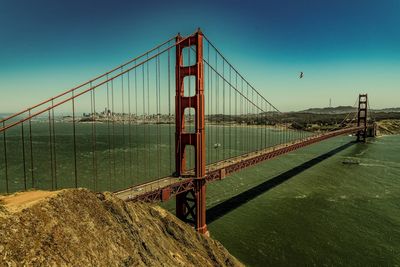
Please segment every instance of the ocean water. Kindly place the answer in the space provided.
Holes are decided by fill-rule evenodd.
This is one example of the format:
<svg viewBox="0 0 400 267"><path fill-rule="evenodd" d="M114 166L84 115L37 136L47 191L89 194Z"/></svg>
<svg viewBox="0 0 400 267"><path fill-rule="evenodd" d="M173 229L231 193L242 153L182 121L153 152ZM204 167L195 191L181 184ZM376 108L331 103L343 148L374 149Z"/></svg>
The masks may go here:
<svg viewBox="0 0 400 267"><path fill-rule="evenodd" d="M351 142L355 139L347 136L333 139L302 149L238 173L220 182L209 185L207 189L208 211L207 209L208 227L212 237L218 240L234 255L248 266L400 266L400 136L387 136L369 140L367 144ZM343 164L343 161L359 162L359 164Z"/></svg>

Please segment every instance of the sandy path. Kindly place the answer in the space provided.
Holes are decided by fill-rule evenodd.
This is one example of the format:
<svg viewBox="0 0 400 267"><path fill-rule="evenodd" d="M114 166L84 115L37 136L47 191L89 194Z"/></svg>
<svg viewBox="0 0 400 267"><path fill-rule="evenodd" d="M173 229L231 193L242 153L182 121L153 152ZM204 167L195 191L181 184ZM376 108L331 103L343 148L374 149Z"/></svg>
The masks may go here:
<svg viewBox="0 0 400 267"><path fill-rule="evenodd" d="M17 212L34 204L44 199L45 198L53 196L59 193L61 191L44 191L38 190L36 191L32 191L16 193L11 195L5 196L0 196L0 204L6 208L9 212Z"/></svg>

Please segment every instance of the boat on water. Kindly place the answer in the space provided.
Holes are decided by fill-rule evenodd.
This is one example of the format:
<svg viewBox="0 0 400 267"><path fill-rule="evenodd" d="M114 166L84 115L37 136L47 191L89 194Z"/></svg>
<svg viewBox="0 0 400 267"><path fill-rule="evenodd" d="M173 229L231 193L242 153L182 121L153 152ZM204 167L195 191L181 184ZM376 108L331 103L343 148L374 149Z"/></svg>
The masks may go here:
<svg viewBox="0 0 400 267"><path fill-rule="evenodd" d="M353 159L346 159L341 163L345 164L349 164L358 165L360 164L360 161Z"/></svg>
<svg viewBox="0 0 400 267"><path fill-rule="evenodd" d="M216 149L222 146L221 145L220 143L216 143L215 145L214 143L214 148Z"/></svg>

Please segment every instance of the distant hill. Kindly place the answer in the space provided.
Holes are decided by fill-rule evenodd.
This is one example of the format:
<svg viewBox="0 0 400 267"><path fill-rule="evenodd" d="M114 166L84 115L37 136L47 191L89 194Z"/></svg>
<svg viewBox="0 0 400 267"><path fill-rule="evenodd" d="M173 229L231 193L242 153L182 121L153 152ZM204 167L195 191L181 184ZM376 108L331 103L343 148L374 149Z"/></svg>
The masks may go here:
<svg viewBox="0 0 400 267"><path fill-rule="evenodd" d="M310 108L306 110L300 111L302 113L322 114L341 114L353 112L357 109L356 108L349 106L337 106L339 107L334 107L316 108Z"/></svg>
<svg viewBox="0 0 400 267"><path fill-rule="evenodd" d="M350 106L337 106L339 107L335 107L315 108L311 108L301 111L298 112L302 113L321 114L346 114L352 112L354 112L358 109ZM396 108L391 108L377 109L373 109L373 112L382 112L387 113L400 112L400 107Z"/></svg>
<svg viewBox="0 0 400 267"><path fill-rule="evenodd" d="M375 109L372 111L377 112L384 112L388 113L393 112L400 112L400 107L396 108L389 108L379 109Z"/></svg>

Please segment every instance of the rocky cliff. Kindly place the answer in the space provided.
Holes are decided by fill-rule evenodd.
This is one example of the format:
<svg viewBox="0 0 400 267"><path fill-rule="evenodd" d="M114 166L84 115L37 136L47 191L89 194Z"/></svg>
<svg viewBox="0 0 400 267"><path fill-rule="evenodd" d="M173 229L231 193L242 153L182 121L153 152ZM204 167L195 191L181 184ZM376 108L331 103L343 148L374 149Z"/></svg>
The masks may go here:
<svg viewBox="0 0 400 267"><path fill-rule="evenodd" d="M232 256L228 252L219 242L197 233L189 226L181 222L172 215L158 206L140 203L126 203L109 193L101 194L96 194L84 189L73 189L54 192L36 191L20 193L5 197L0 197L0 265L51 266L67 265L72 266L241 266L241 263Z"/></svg>

